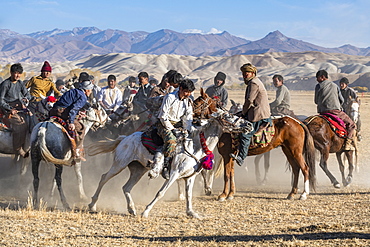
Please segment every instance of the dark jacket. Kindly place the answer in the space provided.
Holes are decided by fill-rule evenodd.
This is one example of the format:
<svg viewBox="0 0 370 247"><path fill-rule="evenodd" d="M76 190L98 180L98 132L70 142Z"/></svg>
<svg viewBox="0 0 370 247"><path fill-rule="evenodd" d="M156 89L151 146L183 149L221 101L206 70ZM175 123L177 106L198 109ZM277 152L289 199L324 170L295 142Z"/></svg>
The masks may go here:
<svg viewBox="0 0 370 247"><path fill-rule="evenodd" d="M133 104L135 105L139 105L141 108L145 109L146 107L146 102L151 92L152 88L149 83L145 85L140 87L138 91L133 100Z"/></svg>
<svg viewBox="0 0 370 247"><path fill-rule="evenodd" d="M32 97L29 92L21 81L17 81L16 83L12 83L10 79L11 78L8 78L0 84L0 106L2 110L7 111L9 111L13 108L8 104L17 101L21 101L23 97L24 98L31 100Z"/></svg>
<svg viewBox="0 0 370 247"><path fill-rule="evenodd" d="M53 108L65 108L65 111L69 112L68 113L69 119L68 119L70 123L73 123L77 115L79 110L84 107L87 102L87 98L83 90L81 89L71 89L63 94L59 100L54 104Z"/></svg>

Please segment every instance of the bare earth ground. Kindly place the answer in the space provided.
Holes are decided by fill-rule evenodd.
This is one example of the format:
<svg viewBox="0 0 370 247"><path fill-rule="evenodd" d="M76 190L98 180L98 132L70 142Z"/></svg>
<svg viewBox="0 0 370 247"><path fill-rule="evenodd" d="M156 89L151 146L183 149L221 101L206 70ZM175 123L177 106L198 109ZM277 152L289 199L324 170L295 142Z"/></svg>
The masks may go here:
<svg viewBox="0 0 370 247"><path fill-rule="evenodd" d="M286 169L285 159L280 149L273 150L268 184L264 186L257 186L255 180L253 158L248 158L245 165L248 169L236 167L236 182L238 191L234 200L223 202L216 201L216 195L220 193L223 182L221 178L216 179L213 197L204 196L200 176L195 186L194 209L201 215L202 219L187 218L185 211L185 202L176 200L176 186L154 207L148 219L129 216L126 209L126 204L121 188L127 177L128 171L123 172L108 182L102 191L98 204L98 213L90 213L86 211L87 202L80 202L77 195L76 181L72 168L65 168L63 174L65 193L70 204L75 206L74 212L64 212L61 208L58 194L52 198L48 196L53 170L45 165L41 175L41 194L46 202L39 211L27 207L27 190L31 190L32 175L30 171L23 177L18 176L17 168L11 166L9 156L0 157L1 166L0 171L0 245L5 246L163 246L346 246L370 246L370 185L368 161L370 157L368 146L370 143L370 94L362 95L362 128L363 140L360 144L360 172L354 174L354 181L348 188L334 189L320 167L317 167L318 187L305 201L285 199L290 190L290 174ZM91 196L94 192L101 175L109 169L111 162L111 157L103 155L99 157L89 157L88 162L83 164L84 183L87 195ZM132 192L139 213L143 211L163 182L161 178L150 182L146 175ZM298 92L292 91L292 108L296 114L312 115L316 113L312 92ZM340 182L339 168L332 153L329 167ZM243 102L243 92L230 92L230 96L238 102ZM269 92L272 101L275 92ZM299 188L303 189L302 181Z"/></svg>

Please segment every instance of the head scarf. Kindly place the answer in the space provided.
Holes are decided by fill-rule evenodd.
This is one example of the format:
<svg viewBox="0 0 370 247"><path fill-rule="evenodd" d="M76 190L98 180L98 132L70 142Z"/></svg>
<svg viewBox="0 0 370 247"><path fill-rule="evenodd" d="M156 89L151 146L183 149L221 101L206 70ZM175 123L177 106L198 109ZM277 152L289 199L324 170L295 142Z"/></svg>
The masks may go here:
<svg viewBox="0 0 370 247"><path fill-rule="evenodd" d="M246 83L252 80L256 77L257 73L257 68L253 65L250 63L248 63L241 66L240 70L243 72L250 72L254 73L254 76L253 76L247 80L248 79L244 78L245 82Z"/></svg>

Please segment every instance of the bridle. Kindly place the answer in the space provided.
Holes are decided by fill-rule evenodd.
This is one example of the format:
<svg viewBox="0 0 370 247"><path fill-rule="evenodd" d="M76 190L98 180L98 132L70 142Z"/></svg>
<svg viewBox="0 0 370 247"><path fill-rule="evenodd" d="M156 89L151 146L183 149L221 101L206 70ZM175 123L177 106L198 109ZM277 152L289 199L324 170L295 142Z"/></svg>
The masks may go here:
<svg viewBox="0 0 370 247"><path fill-rule="evenodd" d="M201 96L195 100L194 103L199 99L202 103L197 105L193 104L194 106L194 107L193 111L195 115L198 114L197 118L203 118L201 119L209 118L209 115L212 113L210 109L208 108L215 103L213 99L209 97L205 98Z"/></svg>
<svg viewBox="0 0 370 247"><path fill-rule="evenodd" d="M96 117L97 115L98 120L95 118L89 116L85 116L84 119L87 121L95 123L91 126L91 128L94 132L95 131L99 128L104 126L108 118L107 116L104 120L100 113L104 111L101 109L92 108L95 112Z"/></svg>

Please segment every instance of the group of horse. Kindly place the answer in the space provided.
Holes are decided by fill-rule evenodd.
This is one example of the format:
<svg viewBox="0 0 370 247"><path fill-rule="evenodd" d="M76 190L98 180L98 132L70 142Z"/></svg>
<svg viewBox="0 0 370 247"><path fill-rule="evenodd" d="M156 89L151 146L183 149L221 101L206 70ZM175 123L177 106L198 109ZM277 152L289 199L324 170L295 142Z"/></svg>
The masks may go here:
<svg viewBox="0 0 370 247"><path fill-rule="evenodd" d="M236 191L234 175L234 162L230 157L230 153L237 153L236 148L232 144L232 137L243 131L250 131L250 125L240 118L223 109L218 109L216 102L201 89L200 95L194 102L194 119L198 119L199 126L179 140L171 166L169 179L165 181L153 200L141 215L147 218L154 205L166 192L173 183L181 179L185 180L187 215L194 217L199 217L192 207L192 190L196 175L202 173L204 180L206 194L211 195L213 176L217 168L224 170L224 190L218 197L219 200L232 199ZM346 186L352 181L353 161L353 151L343 151L344 139L337 136L326 121L319 117L314 118L307 122L287 116L272 119L275 133L271 141L266 145L254 148L249 150L248 156L265 154L274 148L281 147L291 167L293 178L291 191L288 195L288 199L292 199L298 192L299 171L303 172L304 188L300 196L302 200L306 199L311 190L316 188L315 153L317 148L321 155L320 165L336 188L340 187L339 183L327 168L327 160L330 153L336 153L339 162L342 175L342 183ZM135 123L135 118L131 117L129 124L134 126L127 135L122 135L114 140L105 140L91 144L88 150L89 155L96 155L102 153L114 152L114 161L108 172L102 175L100 181L89 205L90 210L95 211L99 195L104 185L112 178L128 167L130 172L129 178L122 188L127 201L128 212L133 215L137 215L134 202L131 195L131 190L148 171L154 167L162 169L164 158L162 152L156 152L154 155L145 148L141 140L141 129L148 121L151 113L145 113L146 117L141 120L140 124ZM70 167L72 158L70 142L60 126L50 121L37 123L31 134L31 153L34 193L34 206L38 205L38 188L39 184L38 169L41 160L54 164L56 168L55 178L64 208L68 210L69 206L63 192L61 181L61 176L64 164ZM201 144L200 135L201 131L203 133L209 150L222 157L222 162L216 162L213 170L207 171L202 168L201 161L205 154ZM87 117L83 120L87 130L93 126L102 127L107 119L105 111L96 106L86 113ZM81 162L74 165L78 179L81 198L86 198L83 187L81 172ZM345 178L344 171L344 166L340 158L342 153L346 154L349 164L349 175ZM140 115L147 111L139 111ZM141 118L136 116L136 120Z"/></svg>

